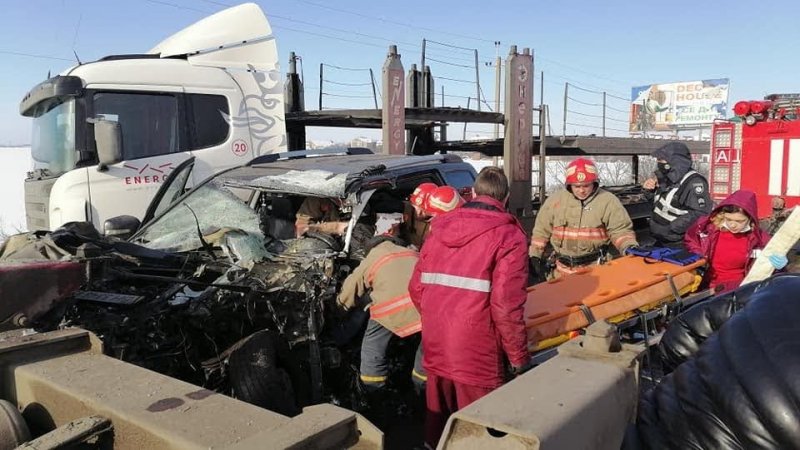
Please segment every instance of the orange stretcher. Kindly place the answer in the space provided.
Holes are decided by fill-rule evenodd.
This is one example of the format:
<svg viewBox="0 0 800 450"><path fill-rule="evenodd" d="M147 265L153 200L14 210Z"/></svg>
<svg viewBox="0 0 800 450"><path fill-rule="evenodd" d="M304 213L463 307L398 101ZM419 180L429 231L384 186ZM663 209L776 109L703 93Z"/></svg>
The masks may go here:
<svg viewBox="0 0 800 450"><path fill-rule="evenodd" d="M701 280L695 269L706 263L702 259L685 267L665 262L647 260L637 256L624 256L604 264L584 269L557 279L535 285L528 288L528 296L525 308L525 318L528 335L529 351L535 352L557 345L569 339L572 332L590 325L590 317L598 321L605 319L612 323L619 322L635 315L637 311L651 310L674 300L676 295L684 295L697 289Z"/></svg>

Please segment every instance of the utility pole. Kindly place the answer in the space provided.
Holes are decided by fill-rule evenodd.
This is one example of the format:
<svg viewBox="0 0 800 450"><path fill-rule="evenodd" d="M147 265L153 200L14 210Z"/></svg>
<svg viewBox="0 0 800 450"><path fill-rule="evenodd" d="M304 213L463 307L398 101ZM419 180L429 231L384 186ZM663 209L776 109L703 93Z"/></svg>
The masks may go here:
<svg viewBox="0 0 800 450"><path fill-rule="evenodd" d="M474 51L474 62L476 81L476 88L477 110L481 112L481 98L480 91L481 91L480 87L479 70L478 51L476 48Z"/></svg>
<svg viewBox="0 0 800 450"><path fill-rule="evenodd" d="M603 101L602 105L603 109L602 116L602 136L606 138L606 110L607 94L604 90L603 95Z"/></svg>
<svg viewBox="0 0 800 450"><path fill-rule="evenodd" d="M323 109L323 68L324 64L320 62L319 77L319 110L322 111Z"/></svg>
<svg viewBox="0 0 800 450"><path fill-rule="evenodd" d="M567 116L568 98L568 94L569 82L565 83L564 97L562 129L562 139L565 139L566 135Z"/></svg>
<svg viewBox="0 0 800 450"><path fill-rule="evenodd" d="M495 63L495 112L500 112L501 79L501 71L502 73L501 64L502 64L500 55L499 51L500 45L500 41L495 41L496 54ZM495 123L494 128L494 138L499 140L499 133L500 125Z"/></svg>

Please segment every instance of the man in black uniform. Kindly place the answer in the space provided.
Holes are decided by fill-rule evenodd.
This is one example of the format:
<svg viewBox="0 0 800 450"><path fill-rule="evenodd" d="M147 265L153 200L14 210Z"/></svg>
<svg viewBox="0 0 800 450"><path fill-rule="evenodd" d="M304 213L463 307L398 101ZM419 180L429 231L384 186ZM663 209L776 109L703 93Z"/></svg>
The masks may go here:
<svg viewBox="0 0 800 450"><path fill-rule="evenodd" d="M642 183L645 190L653 191L654 208L650 221L650 234L656 241L656 246L675 248L682 248L684 235L692 223L700 217L711 213L713 206L706 177L692 169L692 162L689 150L685 144L678 142L671 142L659 148L652 154L657 160L657 167L655 178L651 178Z"/></svg>

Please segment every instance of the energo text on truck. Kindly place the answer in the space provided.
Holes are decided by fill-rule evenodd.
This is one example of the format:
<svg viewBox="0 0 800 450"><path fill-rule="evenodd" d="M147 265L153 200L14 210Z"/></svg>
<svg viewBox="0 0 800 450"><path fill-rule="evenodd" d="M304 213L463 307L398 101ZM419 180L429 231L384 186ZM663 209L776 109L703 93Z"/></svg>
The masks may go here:
<svg viewBox="0 0 800 450"><path fill-rule="evenodd" d="M277 47L269 23L259 7L251 3L228 9L201 20L161 42L146 54L116 55L77 65L38 85L25 95L20 105L20 113L33 119L32 151L33 169L24 183L28 229L53 229L69 221L89 221L102 230L105 219L123 215L142 217L150 200L169 173L183 161L193 156L196 160L193 183L226 168L243 164L255 157L285 149L283 86L279 71Z"/></svg>

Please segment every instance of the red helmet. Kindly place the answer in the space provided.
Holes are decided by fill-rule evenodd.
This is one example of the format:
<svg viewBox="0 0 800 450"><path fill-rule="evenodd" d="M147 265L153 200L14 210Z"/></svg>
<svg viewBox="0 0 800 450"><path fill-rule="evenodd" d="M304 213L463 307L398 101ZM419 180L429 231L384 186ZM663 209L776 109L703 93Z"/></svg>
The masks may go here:
<svg viewBox="0 0 800 450"><path fill-rule="evenodd" d="M421 184L417 186L413 192L409 197L409 200L412 205L423 209L428 197L438 187L435 183L427 182Z"/></svg>
<svg viewBox="0 0 800 450"><path fill-rule="evenodd" d="M566 171L566 184L569 185L579 183L594 182L598 182L597 168L591 160L584 158L578 158L568 164Z"/></svg>
<svg viewBox="0 0 800 450"><path fill-rule="evenodd" d="M423 210L430 215L435 217L436 216L453 210L461 206L465 203L464 199L460 196L456 189L450 186L442 186L436 188L428 197L423 207Z"/></svg>

